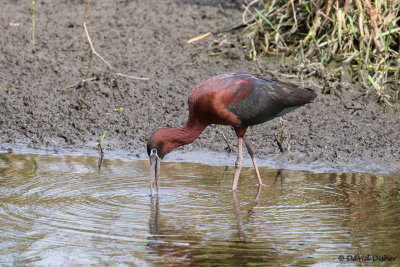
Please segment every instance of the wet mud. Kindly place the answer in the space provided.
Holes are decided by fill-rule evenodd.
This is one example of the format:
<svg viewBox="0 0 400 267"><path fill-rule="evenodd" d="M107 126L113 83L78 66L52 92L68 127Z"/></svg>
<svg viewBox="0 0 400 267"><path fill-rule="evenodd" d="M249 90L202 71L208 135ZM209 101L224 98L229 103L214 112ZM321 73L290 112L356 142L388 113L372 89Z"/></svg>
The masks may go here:
<svg viewBox="0 0 400 267"><path fill-rule="evenodd" d="M288 79L289 67L293 62L277 60L255 62L246 60L247 53L242 44L227 33L209 37L193 44L186 43L190 38L209 31L216 31L241 23L241 11L235 1L178 1L94 1L90 3L87 21L87 26L95 48L116 70L110 71L96 56L90 63L90 49L82 25L86 0L56 1L36 1L35 12L36 19L35 44L31 45L31 30L30 1L2 1L0 12L0 148L4 151L16 146L34 149L53 148L59 149L80 148L96 149L96 140L105 130L107 134L103 141L104 152L120 149L141 155L145 155L145 143L150 134L159 127L177 127L183 125L187 118L187 97L190 90L197 84L219 74L233 72L246 72L259 73L283 80L300 83L299 79ZM375 103L376 96L373 90L346 83L346 78L334 88L327 88L323 82L309 77L304 80L305 85L315 90L319 94L315 102L284 116L284 128L290 144L290 151L281 155L274 136L280 134L280 123L278 119L250 128L246 134L253 145L259 158L307 166L311 166L317 162L340 171L346 166L347 171L355 170L382 173L400 173L400 113L398 108L381 106ZM227 151L227 146L215 127L211 126L193 143L177 151L195 151L200 150ZM236 139L231 128L222 126L232 147L236 149ZM147 81L119 75L115 73L139 77L147 77Z"/></svg>

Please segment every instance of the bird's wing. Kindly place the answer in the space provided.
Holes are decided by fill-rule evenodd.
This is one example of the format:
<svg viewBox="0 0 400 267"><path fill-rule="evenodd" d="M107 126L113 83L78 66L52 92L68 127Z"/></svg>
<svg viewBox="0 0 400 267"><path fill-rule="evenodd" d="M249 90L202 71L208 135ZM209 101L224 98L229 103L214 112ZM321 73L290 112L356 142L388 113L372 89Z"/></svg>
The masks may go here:
<svg viewBox="0 0 400 267"><path fill-rule="evenodd" d="M311 101L315 98L315 94L313 91L299 87L293 84L285 83L273 80L257 75L253 75L241 80L240 85L242 86L236 86L231 89L232 100L226 108L230 112L236 115L241 120L241 126L249 126L261 123L283 115Z"/></svg>

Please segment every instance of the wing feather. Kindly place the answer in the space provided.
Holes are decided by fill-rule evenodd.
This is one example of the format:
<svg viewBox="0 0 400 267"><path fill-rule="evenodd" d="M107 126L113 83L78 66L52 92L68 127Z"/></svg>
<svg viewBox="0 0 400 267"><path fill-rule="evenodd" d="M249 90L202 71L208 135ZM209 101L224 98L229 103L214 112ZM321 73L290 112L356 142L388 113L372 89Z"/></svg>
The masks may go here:
<svg viewBox="0 0 400 267"><path fill-rule="evenodd" d="M261 123L283 115L303 105L312 101L316 95L312 90L299 87L293 84L280 82L257 75L251 75L249 74L247 78L247 90L251 89L251 93L246 97L236 102L230 103L226 108L226 109L239 117L243 126L249 126ZM235 90L244 90L242 87Z"/></svg>

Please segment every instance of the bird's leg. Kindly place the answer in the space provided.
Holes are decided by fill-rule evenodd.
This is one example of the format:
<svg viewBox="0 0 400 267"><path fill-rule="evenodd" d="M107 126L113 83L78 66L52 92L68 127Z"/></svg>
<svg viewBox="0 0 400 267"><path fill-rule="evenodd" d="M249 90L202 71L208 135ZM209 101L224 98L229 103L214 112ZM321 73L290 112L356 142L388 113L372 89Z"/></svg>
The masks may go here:
<svg viewBox="0 0 400 267"><path fill-rule="evenodd" d="M236 190L242 166L243 157L242 154L242 144L243 139L244 138L240 137L238 139L238 149L237 160L235 164L236 169L235 171L234 182L233 180L232 190L234 191Z"/></svg>
<svg viewBox="0 0 400 267"><path fill-rule="evenodd" d="M262 181L260 175L257 165L256 160L254 154L254 150L250 143L245 136L244 138L243 136L243 141L244 141L249 154L252 160L256 173L259 185L262 185Z"/></svg>

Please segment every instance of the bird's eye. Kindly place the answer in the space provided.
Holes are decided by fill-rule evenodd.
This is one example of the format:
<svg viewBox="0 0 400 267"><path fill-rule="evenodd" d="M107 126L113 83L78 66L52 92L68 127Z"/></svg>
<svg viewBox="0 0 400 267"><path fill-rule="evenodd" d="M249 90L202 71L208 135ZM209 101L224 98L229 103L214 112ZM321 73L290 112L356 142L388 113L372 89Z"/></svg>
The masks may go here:
<svg viewBox="0 0 400 267"><path fill-rule="evenodd" d="M150 153L150 156L156 155L155 156L159 157L157 151L157 149L155 148L153 148Z"/></svg>

